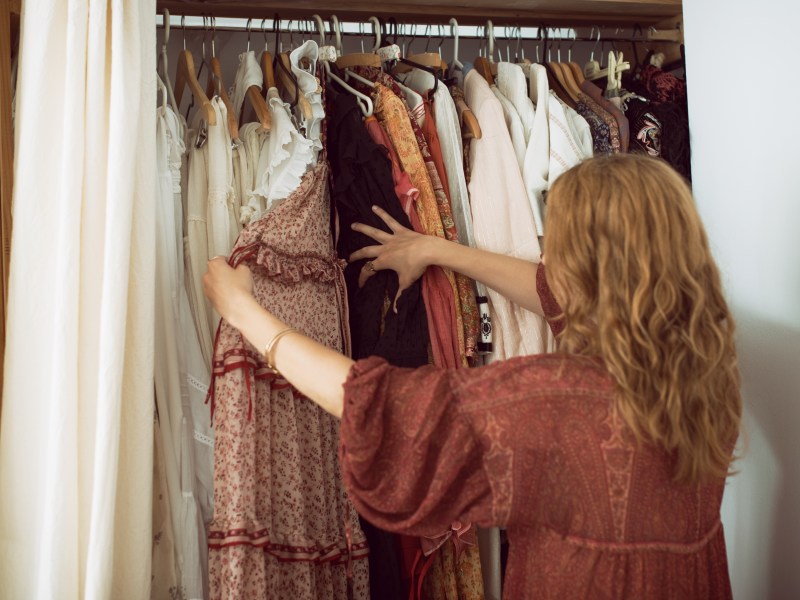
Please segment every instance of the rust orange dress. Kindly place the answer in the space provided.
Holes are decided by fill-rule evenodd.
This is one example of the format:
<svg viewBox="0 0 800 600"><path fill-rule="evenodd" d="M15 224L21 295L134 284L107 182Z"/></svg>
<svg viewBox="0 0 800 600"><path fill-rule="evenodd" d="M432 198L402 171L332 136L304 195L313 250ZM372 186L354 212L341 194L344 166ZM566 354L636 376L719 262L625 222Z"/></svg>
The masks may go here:
<svg viewBox="0 0 800 600"><path fill-rule="evenodd" d="M638 443L613 409L615 384L600 358L558 353L514 358L475 369L393 368L377 357L356 362L345 385L345 404L341 425L340 464L348 493L361 514L381 528L418 536L434 535L454 520L507 528L510 546L504 593L505 599L554 598L730 599L731 593L720 510L724 481L703 485L678 485L672 480L673 458L658 447ZM548 315L559 313L547 291L544 269L539 268L538 285Z"/></svg>

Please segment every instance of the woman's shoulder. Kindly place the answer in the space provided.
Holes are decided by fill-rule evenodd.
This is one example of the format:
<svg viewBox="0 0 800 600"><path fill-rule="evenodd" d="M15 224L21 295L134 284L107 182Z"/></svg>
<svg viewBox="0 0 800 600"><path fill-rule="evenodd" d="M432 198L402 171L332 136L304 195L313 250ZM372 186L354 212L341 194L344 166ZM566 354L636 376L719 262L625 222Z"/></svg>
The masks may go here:
<svg viewBox="0 0 800 600"><path fill-rule="evenodd" d="M614 382L601 358L563 353L552 353L511 358L473 369L464 369L457 372L456 383L458 394L467 405L474 406L476 402L480 404L482 398L496 401L531 400L548 400L560 397L573 396L612 398L615 392Z"/></svg>

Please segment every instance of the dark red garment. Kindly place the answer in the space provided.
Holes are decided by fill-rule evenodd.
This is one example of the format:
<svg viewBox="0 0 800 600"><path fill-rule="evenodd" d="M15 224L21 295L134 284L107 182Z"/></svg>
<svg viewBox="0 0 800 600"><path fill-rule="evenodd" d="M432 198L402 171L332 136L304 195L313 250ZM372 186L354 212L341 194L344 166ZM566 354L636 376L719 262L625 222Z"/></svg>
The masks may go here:
<svg viewBox="0 0 800 600"><path fill-rule="evenodd" d="M649 64L642 68L641 79L647 90L655 101L660 102L667 102L686 103L686 81L669 72L665 72L659 67Z"/></svg>
<svg viewBox="0 0 800 600"><path fill-rule="evenodd" d="M507 528L510 547L504 594L505 599L554 598L731 599L724 535L719 514L724 482L707 485L682 485L672 481L674 459L657 446L640 444L613 409L615 385L601 359L568 354L517 357L475 369L395 369L376 357L356 362L345 385L345 403L341 426L340 464L349 495L361 514L381 528L421 536L438 532L454 520ZM551 298L543 302L550 317L558 310Z"/></svg>
<svg viewBox="0 0 800 600"><path fill-rule="evenodd" d="M434 108L430 98L433 93L429 91L423 101L424 103L425 117L424 122L421 128L423 135L428 145L432 159L446 197L450 200L449 182L446 170L444 164L440 141L436 127Z"/></svg>
<svg viewBox="0 0 800 600"><path fill-rule="evenodd" d="M452 289L445 273L440 266L432 265L425 270L421 279L423 301L425 306L432 354L435 364L451 366L457 365L456 335L451 327L456 323L456 317ZM395 184L395 189L403 209L408 216L413 230L419 233L425 233L414 203L419 191L413 187L406 173L402 171L396 152L388 136L376 119L370 117L365 122L366 128L374 142L385 147L392 162L392 171Z"/></svg>

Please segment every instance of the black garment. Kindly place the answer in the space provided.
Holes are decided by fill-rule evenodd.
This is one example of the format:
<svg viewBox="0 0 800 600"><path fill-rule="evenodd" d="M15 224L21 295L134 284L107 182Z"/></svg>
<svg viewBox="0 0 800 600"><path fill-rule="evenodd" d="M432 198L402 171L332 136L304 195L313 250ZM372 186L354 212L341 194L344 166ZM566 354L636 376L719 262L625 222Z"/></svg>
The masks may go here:
<svg viewBox="0 0 800 600"><path fill-rule="evenodd" d="M378 244L374 240L351 229L351 223L361 222L388 232L388 228L372 210L372 204L381 207L403 226L412 228L395 192L390 160L384 147L373 142L362 121L362 115L354 96L344 92L336 96L328 89L328 146L333 178L332 197L341 222L337 251L340 258L347 259L351 253L363 247ZM426 313L419 279L405 290L398 301L396 314L390 307L399 287L397 274L390 270L381 270L368 278L362 289L358 285L359 274L366 261L361 260L345 267L353 355L355 359L376 355L386 358L393 366L416 367L427 364L429 336ZM360 519L370 547L369 565L371 598L378 600L403 600L405 594L395 536Z"/></svg>
<svg viewBox="0 0 800 600"><path fill-rule="evenodd" d="M385 148L373 142L362 121L362 115L354 96L343 92L333 101L328 128L329 157L333 175L333 198L340 218L340 236L336 247L340 258L347 259L352 252L365 246L376 245L376 241L351 229L351 223L361 222L388 232L388 228L371 209L372 204L381 207L402 225L410 228L410 224L395 193L390 162ZM427 364L429 338L426 315L419 279L403 293L397 304L398 312L386 309L396 295L399 286L397 274L390 270L379 271L369 278L362 289L358 287L358 278L365 260L347 265L345 272L348 291L353 358L358 359L373 355L384 357L394 366L415 367Z"/></svg>

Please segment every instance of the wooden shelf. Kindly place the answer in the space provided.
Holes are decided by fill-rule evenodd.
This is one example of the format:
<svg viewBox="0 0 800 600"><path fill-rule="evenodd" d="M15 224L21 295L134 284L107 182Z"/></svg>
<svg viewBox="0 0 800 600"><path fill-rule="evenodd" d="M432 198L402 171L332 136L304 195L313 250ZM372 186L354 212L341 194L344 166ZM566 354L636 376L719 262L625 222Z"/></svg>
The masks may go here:
<svg viewBox="0 0 800 600"><path fill-rule="evenodd" d="M682 13L682 0L413 0L381 2L362 0L299 0L291 1L259 0L157 0L158 10L168 9L174 15L194 15L211 14L219 17L260 18L271 18L277 13L284 19L310 16L316 12L326 19L334 13L341 19L362 20L371 15L397 18L399 22L446 23L452 16L465 24L480 24L491 18L496 25L515 24L535 24L584 26L606 24L633 24L650 25Z"/></svg>

